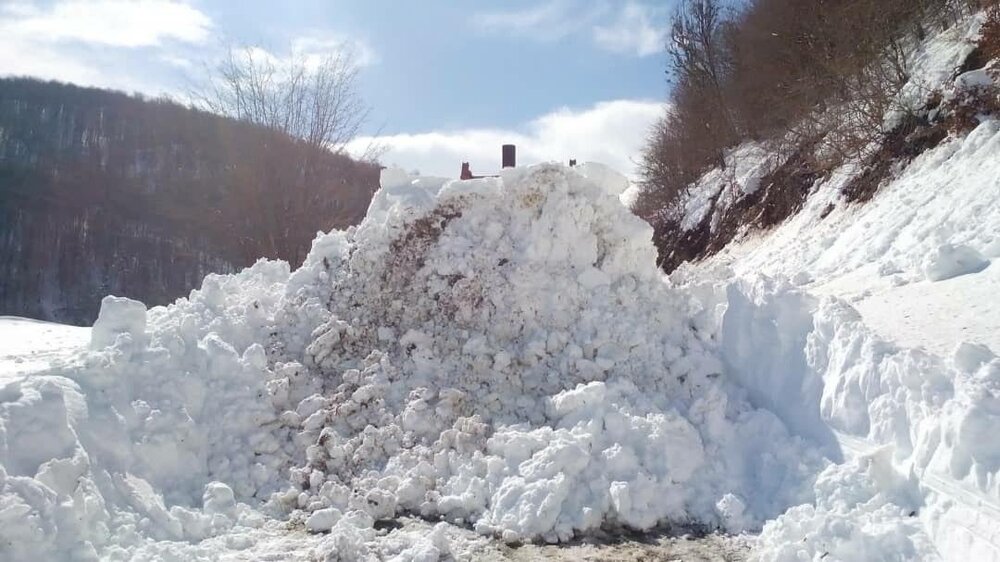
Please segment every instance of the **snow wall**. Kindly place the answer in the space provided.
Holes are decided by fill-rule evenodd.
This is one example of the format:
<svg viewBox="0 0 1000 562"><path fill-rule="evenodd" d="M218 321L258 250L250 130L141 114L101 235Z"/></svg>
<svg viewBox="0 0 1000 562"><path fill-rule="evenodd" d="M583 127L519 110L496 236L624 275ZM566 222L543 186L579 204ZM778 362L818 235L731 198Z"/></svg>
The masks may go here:
<svg viewBox="0 0 1000 562"><path fill-rule="evenodd" d="M232 276L211 276L187 299L151 310L129 299L105 299L89 351L47 373L0 383L0 537L11 558L127 559L169 544L191 544L278 518L330 536L330 549L346 559L374 556L375 522L406 514L463 525L507 541L561 541L603 526L646 529L665 523L699 524L735 532L762 529L761 559L904 560L932 557L945 546L979 551L981 560L1000 559L987 536L948 543L956 510L924 484L930 473L995 503L1000 452L982 433L998 426L1000 361L984 348L962 348L951 361L891 347L871 336L842 301L816 301L780 280L762 279L673 287L656 270L651 229L618 203L626 179L598 164L573 168L551 165L504 171L501 178L454 182L387 171L362 225L318 236L303 267L291 273L286 263L263 261ZM421 551L445 554L440 540ZM845 464L845 443L857 445Z"/></svg>

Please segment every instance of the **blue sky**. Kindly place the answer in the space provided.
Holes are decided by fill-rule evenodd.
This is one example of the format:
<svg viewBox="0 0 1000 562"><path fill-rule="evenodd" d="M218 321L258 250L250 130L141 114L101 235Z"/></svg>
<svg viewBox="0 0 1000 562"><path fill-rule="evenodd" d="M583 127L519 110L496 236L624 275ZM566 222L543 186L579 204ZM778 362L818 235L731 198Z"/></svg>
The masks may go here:
<svg viewBox="0 0 1000 562"><path fill-rule="evenodd" d="M522 162L571 158L603 160L629 173L649 124L659 115L666 88L661 37L671 11L672 1L553 0L496 2L347 0L6 0L0 7L0 74L30 75L152 94L183 95L221 55L226 44L256 44L280 57L295 49L325 50L337 44L351 44L362 66L361 93L372 109L363 137L353 147L365 146L375 132L387 150L384 161L429 173L450 175L461 160L472 160L474 170L488 171L496 162L500 142L519 142Z"/></svg>

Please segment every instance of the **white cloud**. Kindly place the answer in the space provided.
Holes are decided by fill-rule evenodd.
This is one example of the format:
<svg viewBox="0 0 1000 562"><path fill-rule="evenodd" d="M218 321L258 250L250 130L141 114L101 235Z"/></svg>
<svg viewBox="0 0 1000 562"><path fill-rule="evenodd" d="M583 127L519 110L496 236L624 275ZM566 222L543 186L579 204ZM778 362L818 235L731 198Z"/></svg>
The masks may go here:
<svg viewBox="0 0 1000 562"><path fill-rule="evenodd" d="M603 26L597 26L593 28L594 39L598 45L610 51L624 53L632 53L641 57L659 53L664 49L665 39L666 16L660 11L647 6L629 2L613 23Z"/></svg>
<svg viewBox="0 0 1000 562"><path fill-rule="evenodd" d="M183 98L185 90L201 79L205 65L222 55L223 31L204 13L187 0L59 0L50 4L40 0L0 0L0 75L29 76L156 95L165 93ZM379 59L373 49L363 41L327 31L309 30L297 34L280 56L259 48L254 54L279 63L294 55L317 65L322 57L339 48L349 48L360 66L375 64Z"/></svg>
<svg viewBox="0 0 1000 562"><path fill-rule="evenodd" d="M493 34L509 33L538 40L558 40L584 28L588 22L593 20L603 8L599 6L589 6L585 7L574 0L550 0L527 9L511 11L478 13L472 16L472 24L482 31Z"/></svg>
<svg viewBox="0 0 1000 562"><path fill-rule="evenodd" d="M44 6L22 0L0 6L0 75L32 76L88 85L157 93L167 90L155 74L155 64L161 64L176 68L183 57L168 52L168 48L180 45L189 48L200 47L207 41L214 25L209 17L187 3L177 0L95 0L89 1L67 0Z"/></svg>
<svg viewBox="0 0 1000 562"><path fill-rule="evenodd" d="M488 129L473 129L390 135L375 139L368 137L356 139L347 149L359 155L374 141L387 147L382 163L419 171L424 174L457 177L462 161L469 161L473 172L480 174L495 173L500 164L500 146L508 142L518 145L518 166L547 161L566 161L573 157L579 161L598 161L609 165L629 175L635 175L635 165L651 126L663 111L663 103L640 100L614 100L600 103L581 111L562 108L534 119L520 130Z"/></svg>
<svg viewBox="0 0 1000 562"><path fill-rule="evenodd" d="M34 37L45 43L71 41L118 47L141 47L161 45L166 39L195 44L204 42L208 37L213 23L208 16L186 3L175 0L70 0L59 2L45 9L22 2L0 8L4 21L0 30L5 35L13 34L24 37Z"/></svg>
<svg viewBox="0 0 1000 562"><path fill-rule="evenodd" d="M341 35L324 32L304 34L293 39L291 46L292 53L305 59L308 64L317 64L325 57L342 50L347 50L352 54L358 66L364 67L373 65L378 63L380 59L374 49L365 41L355 38L351 38Z"/></svg>
<svg viewBox="0 0 1000 562"><path fill-rule="evenodd" d="M101 73L94 65L71 54L42 43L37 43L10 31L7 23L0 23L0 75L35 76L84 84L94 84L100 81Z"/></svg>
<svg viewBox="0 0 1000 562"><path fill-rule="evenodd" d="M599 2L576 0L549 0L543 3L527 9L502 12L477 13L472 16L471 21L475 27L484 32L496 35L510 34L539 41L554 41L576 34L587 34L597 48L612 52L643 57L659 53L663 50L665 28L667 24L666 9L661 6L654 6L631 1L624 3L603 1Z"/></svg>

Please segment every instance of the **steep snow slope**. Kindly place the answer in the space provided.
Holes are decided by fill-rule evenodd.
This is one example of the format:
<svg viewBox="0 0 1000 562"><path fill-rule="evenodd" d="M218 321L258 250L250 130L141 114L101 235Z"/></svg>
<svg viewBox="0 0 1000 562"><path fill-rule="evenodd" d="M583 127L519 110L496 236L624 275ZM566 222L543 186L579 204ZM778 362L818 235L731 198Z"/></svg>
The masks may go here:
<svg viewBox="0 0 1000 562"><path fill-rule="evenodd" d="M845 173L818 186L803 211L775 231L741 244L732 245L710 262L729 264L737 274L761 273L786 275L814 293L836 295L850 300L885 337L943 353L949 352L960 342L975 336L981 342L1000 350L996 311L989 287L995 286L995 266L989 263L1000 256L1000 131L1000 120L989 118L963 138L946 141L942 146L924 153L881 189L872 202L860 206L840 202L840 188L850 176ZM825 219L820 217L831 202L837 207ZM926 324L914 325L917 317L925 318ZM986 298L971 298L977 293Z"/></svg>
<svg viewBox="0 0 1000 562"><path fill-rule="evenodd" d="M814 185L801 211L774 230L748 236L709 259L704 271L721 264L732 268L736 275L783 275L815 294L836 296L849 300L865 315L866 321L888 339L946 354L967 338L1000 350L997 310L989 296L997 274L990 262L1000 256L1000 121L996 115L978 115L978 125L966 134L953 134L941 144L908 162L902 162L868 205L847 203L843 190L860 172L852 162ZM977 17L928 40L914 56L913 77L901 95L908 106L919 106L930 91L940 92L943 104L956 103L978 91L1000 85L1000 69L996 65L959 74L955 72L974 46L981 18ZM714 171L693 187L685 208L684 223L693 229L705 214L707 201L718 198L715 214L728 207L726 192L749 192L756 189L761 171L776 167L775 157L752 142L732 152L735 171L720 179Z"/></svg>
<svg viewBox="0 0 1000 562"><path fill-rule="evenodd" d="M719 342L731 373L746 386L752 404L771 409L795 432L823 441L831 438L850 463L829 468L817 477L814 504L793 508L764 527L757 553L762 559L797 560L804 556L843 560L942 558L948 560L1000 560L1000 451L993 436L1000 427L1000 316L996 257L1000 255L1000 119L980 113L969 133L954 135L909 162L900 163L867 204L848 204L842 191L860 172L850 165L814 185L801 211L774 229L746 237L701 263L683 266L671 276L675 283L715 296L723 318ZM903 95L925 95L929 88L941 90L945 104L999 83L996 67L955 74L955 70L973 44L976 21L930 40L918 57L915 78ZM692 229L705 214L703 201L755 188L756 174L736 175L735 184L723 188L710 174L695 186L685 208ZM737 171L771 166L772 156L749 144L730 155L741 159ZM727 325L728 316L739 310L770 319L774 327ZM787 393L776 388L801 391L802 401L787 403ZM749 291L735 289L748 281Z"/></svg>

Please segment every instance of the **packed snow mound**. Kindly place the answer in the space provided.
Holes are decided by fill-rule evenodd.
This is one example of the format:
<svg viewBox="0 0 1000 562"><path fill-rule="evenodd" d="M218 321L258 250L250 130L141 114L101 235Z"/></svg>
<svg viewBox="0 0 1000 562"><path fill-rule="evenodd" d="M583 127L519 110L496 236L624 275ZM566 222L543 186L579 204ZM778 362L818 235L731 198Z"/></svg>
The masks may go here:
<svg viewBox="0 0 1000 562"><path fill-rule="evenodd" d="M141 549L169 548L169 541L198 541L236 528L261 528L265 517L235 500L262 497L287 485L279 473L287 458L280 454L282 432L274 427L278 415L266 401L267 357L259 341L267 341L268 305L272 313L288 275L287 264L263 262L236 276L209 276L200 291L168 308L146 309L143 304L126 299L106 298L90 339L94 349L40 374L0 380L0 535L4 559L131 559ZM147 550L143 557L156 558Z"/></svg>
<svg viewBox="0 0 1000 562"><path fill-rule="evenodd" d="M789 433L777 415L751 406L743 389L728 377L711 335L689 322L690 296L665 285L656 267L651 229L618 202L625 180L602 166L543 166L505 171L500 178L456 182L388 174L361 226L319 236L303 266L292 274L285 263L262 261L235 276L209 276L201 288L172 306L149 309L128 299L106 299L88 352L49 372L0 385L0 533L15 546L15 558L71 555L79 558L175 555L183 542L194 543L184 556L204 556L198 542L224 535L226 545L249 545L247 531L264 527L268 517L287 516L314 532L330 531L327 548L354 557L447 552L441 540L396 539L388 551L373 552L374 522L407 514L465 524L508 540L564 540L604 525L646 529L663 522L697 522L738 531L757 528L792 505L811 500L813 476L827 463L819 448Z"/></svg>

